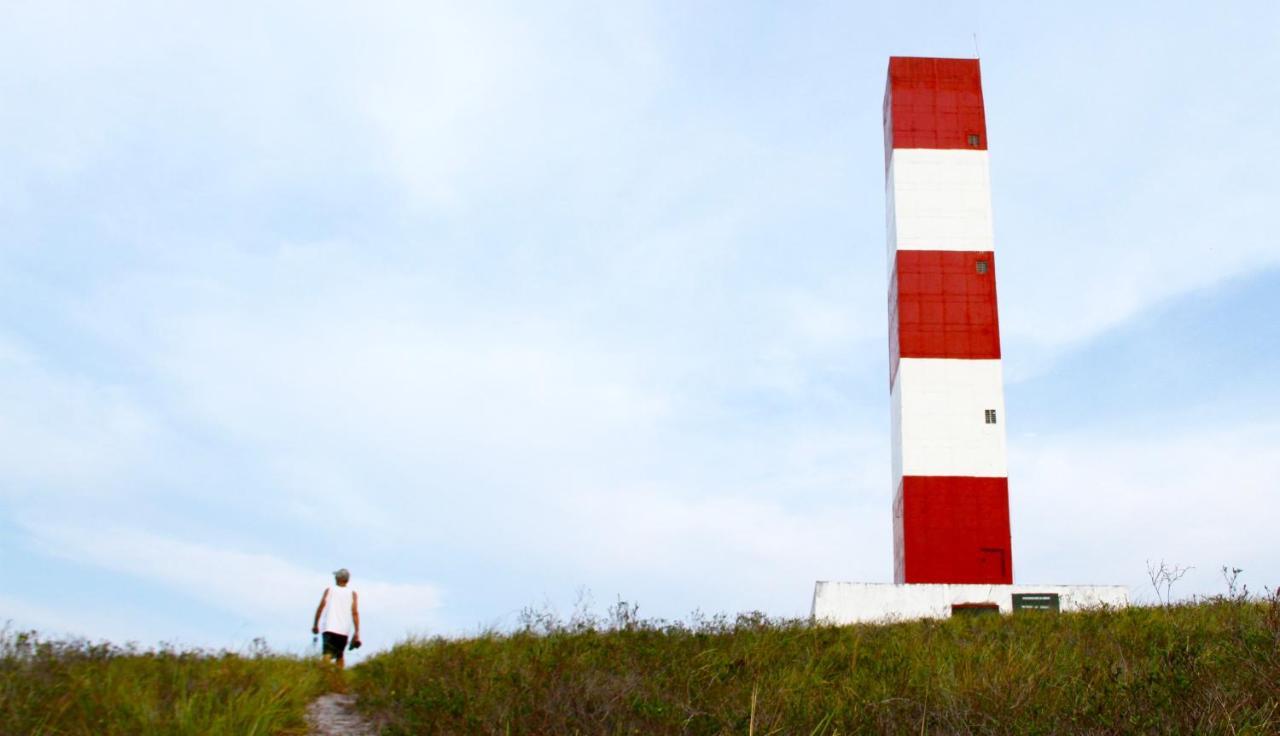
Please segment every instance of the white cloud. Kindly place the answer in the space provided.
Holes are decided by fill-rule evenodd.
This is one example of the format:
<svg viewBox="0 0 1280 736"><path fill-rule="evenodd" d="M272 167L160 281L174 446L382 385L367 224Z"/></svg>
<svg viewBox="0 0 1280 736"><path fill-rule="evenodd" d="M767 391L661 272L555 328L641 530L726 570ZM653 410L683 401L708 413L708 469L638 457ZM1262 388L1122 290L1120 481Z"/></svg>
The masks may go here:
<svg viewBox="0 0 1280 736"><path fill-rule="evenodd" d="M1277 147L1251 132L1280 126L1280 109L1257 91L1257 70L1280 64L1276 45L1254 25L1240 22L1254 13L1220 14L1210 8L1188 6L1135 33L1135 23L1098 23L1090 14L1038 8L1054 31L1001 34L991 60L983 60L992 148L1002 327L1005 337L1056 356L1162 302L1280 262L1280 247L1273 236L1272 203L1280 197L1275 179L1264 174L1280 163ZM1081 65L1077 51L1087 38L1092 62ZM1187 54L1188 48L1232 48L1229 53Z"/></svg>
<svg viewBox="0 0 1280 736"><path fill-rule="evenodd" d="M60 506L62 524L35 530L70 559L151 579L196 599L255 594L233 579L205 589L147 549L199 566L265 571L278 590L251 605L263 621L316 597L313 563L219 546L252 537L250 520L309 530L343 507L353 542L398 559L433 559L502 590L512 561L537 561L534 586L582 576L643 585L660 602L668 582L705 607L803 606L813 577L886 579L889 574L887 404L864 413L860 379L886 358L878 113L884 61L849 49L885 47L892 17L790 13L783 23L749 14L492 3L223 4L207 9L139 3L94 7L48 2L0 10L0 92L24 102L0 118L0 204L14 224L0 243L7 311L37 340L0 342L0 498L11 516ZM1266 228L1273 190L1253 123L1256 79L1212 54L1194 57L1212 91L1181 72L1146 86L1113 69L1154 76L1188 44L1164 40L1134 70L1132 23L1092 37L1112 61L1083 70L1072 53L1041 53L1076 36L1022 25L986 39L1005 337L1034 369L1158 301L1280 258ZM1135 441L1061 437L1013 445L1018 574L1108 575L1144 556L1207 557L1142 529L1194 516L1181 536L1239 540L1219 511L1195 513L1200 485L1221 488L1207 443L1240 440L1258 452L1221 450L1234 502L1259 504L1265 438L1186 435ZM447 612L430 586L386 584L369 597L400 602L380 615L412 628L404 608ZM202 543L173 539L162 519L208 512ZM1072 511L1076 499L1120 508L1118 527ZM1109 145L1121 118L1150 122ZM108 541L77 538L96 523L118 531ZM448 616L462 626L491 613L472 609ZM1115 544L1081 544L1073 535L1106 533ZM1241 127L1238 137L1205 134L1223 124ZM1240 562L1266 558L1245 544ZM940 15L935 40L953 33Z"/></svg>
<svg viewBox="0 0 1280 736"><path fill-rule="evenodd" d="M250 297L242 308L225 309L225 304L202 305L188 313L168 315L156 329L167 338L147 357L160 379L170 386L184 413L270 452L329 451L343 446L356 454L398 461L416 458L430 448L472 453L489 452L533 453L578 442L594 445L593 437L640 432L668 411L664 397L645 387L641 367L562 328L531 318L503 322L503 314L463 315L430 311L414 316L395 313L413 298L389 281L378 291L349 290L337 285L353 273L326 269L320 278L337 288L330 303L300 305Z"/></svg>
<svg viewBox="0 0 1280 736"><path fill-rule="evenodd" d="M148 633L143 622L128 617L115 615L104 607L88 615L81 611L69 610L66 606L50 605L31 601L22 596L0 595L0 627L7 626L10 632L35 631L43 638L75 638L85 636L85 632L92 631L94 637L120 644L130 641L137 641Z"/></svg>
<svg viewBox="0 0 1280 736"><path fill-rule="evenodd" d="M55 490L81 495L98 492L119 482L155 457L161 429L156 420L125 387L110 385L90 376L61 373L29 349L0 333L0 372L6 377L0 384L0 462L0 497L37 497Z"/></svg>
<svg viewBox="0 0 1280 736"><path fill-rule="evenodd" d="M176 538L166 534L105 524L86 527L54 522L26 522L23 528L47 554L162 585L222 612L231 621L244 622L258 630L277 632L289 629L290 623L301 632L330 577L329 571L307 568L271 554L248 552L219 545ZM389 645L406 634L425 630L432 625L441 603L441 591L430 583L410 583L361 578L356 570L351 585L360 593L362 620L372 650ZM78 621L81 629L97 634L97 622L63 618L69 623Z"/></svg>
<svg viewBox="0 0 1280 736"><path fill-rule="evenodd" d="M694 570L707 575L706 587L721 597L745 582L789 587L814 575L813 567L831 567L826 563L838 550L849 551L850 529L866 527L863 522L851 514L853 506L845 504L793 511L780 501L765 501L738 496L674 495L666 489L629 487L584 493L560 499L559 512L565 515L566 529L573 530L554 543L579 550L592 573L608 572L618 577L680 575ZM888 530L888 503L882 524L885 537Z"/></svg>
<svg viewBox="0 0 1280 736"><path fill-rule="evenodd" d="M404 184L410 204L451 211L474 211L481 206L517 206L511 198L561 189L569 196L592 196L591 187L600 187L601 167L619 159L617 146L637 132L645 100L656 86L659 64L642 16L615 5L611 13L585 15L572 8L504 8L484 3L423 10L408 6L364 18L364 30L379 41L356 61L354 96L383 143L386 162ZM590 175L598 179L590 187L584 179Z"/></svg>
<svg viewBox="0 0 1280 736"><path fill-rule="evenodd" d="M1010 439L1010 467L1015 575L1024 582L1127 583L1137 595L1146 592L1145 561L1162 559L1197 569L1182 582L1181 593L1223 593L1219 568L1228 564L1246 569L1243 579L1257 589L1278 582L1267 577L1280 563L1273 539L1280 514L1274 501L1275 479L1280 477L1280 455L1274 452L1280 426L1264 423L1218 428L1187 427L1151 431L1144 436L1119 436L1109 432Z"/></svg>

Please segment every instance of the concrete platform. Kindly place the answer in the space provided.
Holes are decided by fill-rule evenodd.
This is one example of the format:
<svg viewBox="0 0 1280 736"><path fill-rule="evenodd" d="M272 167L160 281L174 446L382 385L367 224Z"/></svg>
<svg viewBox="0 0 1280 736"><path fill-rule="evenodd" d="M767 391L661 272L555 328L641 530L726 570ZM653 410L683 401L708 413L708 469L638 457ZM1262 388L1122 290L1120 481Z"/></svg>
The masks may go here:
<svg viewBox="0 0 1280 736"><path fill-rule="evenodd" d="M923 584L861 583L818 581L815 586L810 617L816 622L834 624L881 623L929 618L948 618L956 611L986 610L1003 613L1014 613L1016 595L1019 608L1043 608L1055 603L1058 611L1072 611L1104 606L1123 607L1128 605L1128 588L1120 585L1053 585Z"/></svg>

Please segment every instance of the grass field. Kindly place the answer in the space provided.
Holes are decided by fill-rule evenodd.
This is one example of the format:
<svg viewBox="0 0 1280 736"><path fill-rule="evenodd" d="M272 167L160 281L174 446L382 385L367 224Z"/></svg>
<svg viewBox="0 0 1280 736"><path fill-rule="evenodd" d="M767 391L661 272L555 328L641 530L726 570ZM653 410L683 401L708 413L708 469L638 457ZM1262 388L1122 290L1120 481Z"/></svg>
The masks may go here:
<svg viewBox="0 0 1280 736"><path fill-rule="evenodd" d="M1260 600L1224 599L1197 604L1068 614L1032 613L877 626L826 627L747 616L679 625L638 621L626 610L609 622L532 618L523 632L458 639L408 641L363 663L352 675L363 706L387 718L386 734L850 734L854 733L1009 734L1091 733L1272 734L1280 732L1280 598Z"/></svg>
<svg viewBox="0 0 1280 736"><path fill-rule="evenodd" d="M142 651L80 641L42 641L33 633L0 632L0 735L81 734L135 736L142 734L237 736L305 733L303 718L305 703L333 686L332 676L310 661L260 652L247 655L193 651Z"/></svg>
<svg viewBox="0 0 1280 736"><path fill-rule="evenodd" d="M1038 612L873 626L828 627L751 615L678 624L639 620L634 609L619 604L606 619L528 614L520 631L465 638L407 641L339 675L313 661L253 651L247 654L130 650L104 644L41 641L32 634L0 634L0 734L303 734L303 708L317 694L350 686L388 734L802 734L1110 734L1115 733L1280 734L1280 596L1223 598L1195 604L1058 614Z"/></svg>

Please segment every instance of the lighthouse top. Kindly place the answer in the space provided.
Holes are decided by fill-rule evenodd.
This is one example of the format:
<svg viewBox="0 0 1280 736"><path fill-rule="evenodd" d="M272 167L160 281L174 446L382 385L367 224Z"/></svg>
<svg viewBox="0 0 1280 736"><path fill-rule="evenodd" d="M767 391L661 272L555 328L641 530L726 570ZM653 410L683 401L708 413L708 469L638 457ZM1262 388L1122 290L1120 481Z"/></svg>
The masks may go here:
<svg viewBox="0 0 1280 736"><path fill-rule="evenodd" d="M892 149L988 149L980 68L978 59L890 57L884 103L884 128L887 160Z"/></svg>

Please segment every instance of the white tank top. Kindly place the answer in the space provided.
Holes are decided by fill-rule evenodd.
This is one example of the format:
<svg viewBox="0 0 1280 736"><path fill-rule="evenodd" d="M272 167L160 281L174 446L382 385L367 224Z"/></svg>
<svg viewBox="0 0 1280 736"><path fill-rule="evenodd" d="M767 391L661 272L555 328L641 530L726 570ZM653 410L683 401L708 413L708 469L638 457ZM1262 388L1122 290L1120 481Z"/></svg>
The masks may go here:
<svg viewBox="0 0 1280 736"><path fill-rule="evenodd" d="M350 635L352 627L352 618L351 614L354 590L348 586L335 586L328 587L324 615L325 621L322 631L345 635Z"/></svg>

